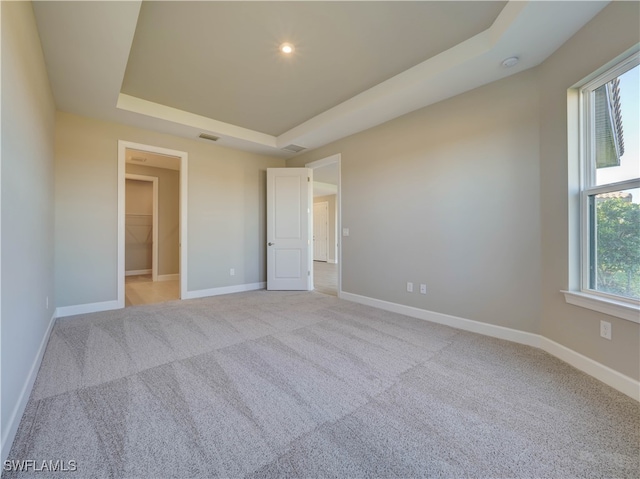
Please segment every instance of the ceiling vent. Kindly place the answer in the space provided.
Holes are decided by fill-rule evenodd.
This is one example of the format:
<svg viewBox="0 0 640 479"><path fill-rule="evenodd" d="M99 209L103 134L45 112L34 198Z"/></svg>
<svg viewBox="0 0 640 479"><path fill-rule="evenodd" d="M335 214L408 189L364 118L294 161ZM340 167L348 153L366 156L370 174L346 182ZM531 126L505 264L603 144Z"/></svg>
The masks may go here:
<svg viewBox="0 0 640 479"><path fill-rule="evenodd" d="M300 152L306 149L305 147L297 146L299 145L290 144L290 145L283 147L282 150L284 150L296 153Z"/></svg>
<svg viewBox="0 0 640 479"><path fill-rule="evenodd" d="M147 161L147 159L143 157L133 157L132 156L131 161L139 162L143 163Z"/></svg>
<svg viewBox="0 0 640 479"><path fill-rule="evenodd" d="M199 135L199 139L200 138L212 141L218 141L219 139L219 137L212 135L204 133L202 133Z"/></svg>

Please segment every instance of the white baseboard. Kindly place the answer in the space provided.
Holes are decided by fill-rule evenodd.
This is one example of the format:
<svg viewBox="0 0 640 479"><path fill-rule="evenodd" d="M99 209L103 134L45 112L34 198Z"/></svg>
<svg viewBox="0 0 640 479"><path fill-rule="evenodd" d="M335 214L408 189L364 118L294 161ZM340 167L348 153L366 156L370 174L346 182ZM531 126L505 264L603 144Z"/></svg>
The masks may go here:
<svg viewBox="0 0 640 479"><path fill-rule="evenodd" d="M213 296L242 292L264 289L266 288L266 282L260 282L258 283L254 283L237 285L225 287L221 287L194 291L187 291L186 295L181 299L194 299Z"/></svg>
<svg viewBox="0 0 640 479"><path fill-rule="evenodd" d="M2 463L6 460L12 445L27 404L48 343L49 338L57 317L55 311L48 325L30 369L16 405L13 410L9 419L9 426L5 432L1 439L0 452Z"/></svg>
<svg viewBox="0 0 640 479"><path fill-rule="evenodd" d="M158 281L166 281L179 280L180 278L180 274L168 274L164 275L158 275L157 280Z"/></svg>
<svg viewBox="0 0 640 479"><path fill-rule="evenodd" d="M424 320L468 331L535 347L540 347L540 336L536 334L520 331L505 327L457 317L391 302L376 299L342 291L340 298L362 304Z"/></svg>
<svg viewBox="0 0 640 479"><path fill-rule="evenodd" d="M541 336L541 349L587 374L593 377L636 400L640 402L640 382L618 372L600 363L558 343L545 337Z"/></svg>
<svg viewBox="0 0 640 479"><path fill-rule="evenodd" d="M125 271L125 276L144 275L148 274L152 274L152 270L150 269L144 269L142 270L133 270Z"/></svg>
<svg viewBox="0 0 640 479"><path fill-rule="evenodd" d="M58 307L56 310L56 318L64 317L82 314L105 311L116 309L121 309L123 306L116 299L111 301L99 302L86 304Z"/></svg>
<svg viewBox="0 0 640 479"><path fill-rule="evenodd" d="M541 335L520 331L514 329L457 317L400 304L376 299L351 293L341 292L340 297L346 300L370 306L419 319L449 326L459 329L535 347L548 353L634 399L640 402L640 382L622 374L598 362Z"/></svg>

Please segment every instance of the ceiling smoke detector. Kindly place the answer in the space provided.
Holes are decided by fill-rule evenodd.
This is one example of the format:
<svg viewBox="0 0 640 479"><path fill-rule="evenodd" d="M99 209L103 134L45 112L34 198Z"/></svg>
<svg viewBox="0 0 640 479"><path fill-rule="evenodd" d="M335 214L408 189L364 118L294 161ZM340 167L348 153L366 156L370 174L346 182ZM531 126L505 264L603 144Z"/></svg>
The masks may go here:
<svg viewBox="0 0 640 479"><path fill-rule="evenodd" d="M282 150L284 150L296 153L300 152L306 149L305 147L299 146L294 144L290 144L282 148Z"/></svg>
<svg viewBox="0 0 640 479"><path fill-rule="evenodd" d="M199 135L199 139L200 138L212 141L218 141L219 139L219 137L210 134L202 133Z"/></svg>
<svg viewBox="0 0 640 479"><path fill-rule="evenodd" d="M519 58L515 56L513 57L509 57L502 61L502 66L506 68L510 68L514 66L519 63Z"/></svg>

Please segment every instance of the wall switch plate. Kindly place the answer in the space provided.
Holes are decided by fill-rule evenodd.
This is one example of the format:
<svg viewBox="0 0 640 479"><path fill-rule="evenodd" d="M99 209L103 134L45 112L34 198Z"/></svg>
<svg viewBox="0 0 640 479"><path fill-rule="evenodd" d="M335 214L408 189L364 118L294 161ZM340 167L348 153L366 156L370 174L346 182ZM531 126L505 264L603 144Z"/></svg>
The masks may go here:
<svg viewBox="0 0 640 479"><path fill-rule="evenodd" d="M348 237L350 233L349 228L343 228L343 235L344 237Z"/></svg>
<svg viewBox="0 0 640 479"><path fill-rule="evenodd" d="M426 294L427 292L427 288L426 284L420 284L420 293L422 294Z"/></svg>
<svg viewBox="0 0 640 479"><path fill-rule="evenodd" d="M602 321L601 319L600 324L600 336L606 339L611 340L611 335L612 331L611 324L610 322Z"/></svg>
<svg viewBox="0 0 640 479"><path fill-rule="evenodd" d="M411 282L407 282L407 292L413 292L413 283Z"/></svg>
<svg viewBox="0 0 640 479"><path fill-rule="evenodd" d="M49 310L49 298L50 297L46 296L45 303L45 309Z"/></svg>
<svg viewBox="0 0 640 479"><path fill-rule="evenodd" d="M230 276L234 276L235 274L235 270L236 269L232 268L230 270Z"/></svg>

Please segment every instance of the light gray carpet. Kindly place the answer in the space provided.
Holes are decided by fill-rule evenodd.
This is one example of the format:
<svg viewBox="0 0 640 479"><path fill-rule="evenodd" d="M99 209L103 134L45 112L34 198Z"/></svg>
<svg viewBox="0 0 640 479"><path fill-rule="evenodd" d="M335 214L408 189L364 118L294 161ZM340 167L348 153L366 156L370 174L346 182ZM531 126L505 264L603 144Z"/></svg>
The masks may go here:
<svg viewBox="0 0 640 479"><path fill-rule="evenodd" d="M323 294L262 291L195 300L143 306L59 320L56 324L9 459L76 460L79 470L64 477L129 478L200 477L314 477L359 478L365 477L590 478L640 478L640 404L539 350L464 332L337 299ZM44 472L26 474L3 473L2 477L62 477Z"/></svg>

